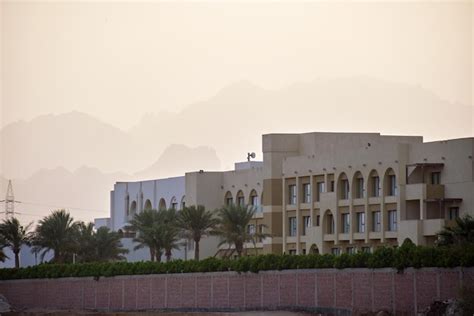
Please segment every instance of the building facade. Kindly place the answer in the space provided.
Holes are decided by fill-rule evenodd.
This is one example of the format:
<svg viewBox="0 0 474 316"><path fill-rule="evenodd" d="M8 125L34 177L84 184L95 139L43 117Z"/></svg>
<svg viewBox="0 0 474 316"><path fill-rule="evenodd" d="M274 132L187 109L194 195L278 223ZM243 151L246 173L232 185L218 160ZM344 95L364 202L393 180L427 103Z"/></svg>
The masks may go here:
<svg viewBox="0 0 474 316"><path fill-rule="evenodd" d="M459 216L467 213L474 214L474 138L457 139L424 143L422 137L400 136L385 136L375 133L307 133L303 134L264 134L262 140L263 162L252 161L235 164L235 170L222 172L199 171L187 173L183 177L136 182L118 182L111 193L111 218L100 220L115 230L121 229L134 214L146 208L174 207L179 209L186 205L203 205L209 209L216 209L230 203L254 206L258 210L248 228L250 232L259 230L271 235L255 245L247 245L249 255L256 253L286 253L295 254L370 251L381 245L398 245L408 238L417 244L433 244L436 239L436 233ZM218 239L209 237L200 245L203 257L225 254L224 249L218 249ZM192 244L184 249L186 258L192 258Z"/></svg>

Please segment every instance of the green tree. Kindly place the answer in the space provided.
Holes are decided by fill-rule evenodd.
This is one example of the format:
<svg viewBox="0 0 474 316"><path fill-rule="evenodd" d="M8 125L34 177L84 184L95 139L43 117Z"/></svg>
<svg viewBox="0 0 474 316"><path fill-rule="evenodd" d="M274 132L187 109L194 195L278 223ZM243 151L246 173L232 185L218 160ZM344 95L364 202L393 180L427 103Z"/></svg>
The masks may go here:
<svg viewBox="0 0 474 316"><path fill-rule="evenodd" d="M175 249L179 249L178 243L179 239L179 230L177 226L177 214L174 208L167 209L158 211L158 219L159 235L158 239L161 246L163 247L167 263L171 260L172 250Z"/></svg>
<svg viewBox="0 0 474 316"><path fill-rule="evenodd" d="M52 261L56 263L63 263L71 259L76 248L75 237L77 236L78 224L68 212L64 210L57 210L52 212L49 216L44 217L39 223L34 234L33 243L34 247L33 251L38 251L41 255L41 260L43 260L45 255L48 251L53 251L53 257Z"/></svg>
<svg viewBox="0 0 474 316"><path fill-rule="evenodd" d="M465 215L465 216L457 218L454 226L445 226L443 230L438 233L438 239L437 244L441 246L450 245L462 245L468 243L474 243L474 218L469 215Z"/></svg>
<svg viewBox="0 0 474 316"><path fill-rule="evenodd" d="M12 251L14 255L15 263L15 267L20 268L19 255L22 245L29 245L31 241L31 234L29 230L32 224L32 223L25 226L22 226L17 218L12 218L10 219L5 219L0 225L0 235L2 236L1 241L3 247L9 247Z"/></svg>
<svg viewBox="0 0 474 316"><path fill-rule="evenodd" d="M108 227L100 227L94 234L94 252L95 256L94 261L101 261L99 262L110 261L121 260L125 259L124 254L128 253L128 250L122 247L121 240L120 242L121 237L119 233L111 231Z"/></svg>
<svg viewBox="0 0 474 316"><path fill-rule="evenodd" d="M182 231L182 237L189 240L191 240L195 243L194 258L195 260L199 260L200 254L200 242L201 238L209 235L216 227L218 220L214 217L212 212L206 210L204 206L198 204L197 208L196 206L184 207L179 213L177 221L177 225Z"/></svg>
<svg viewBox="0 0 474 316"><path fill-rule="evenodd" d="M252 242L255 246L257 241L268 236L268 234L261 233L256 230L252 233L248 229L249 224L255 213L255 208L248 206L243 206L233 204L223 207L218 211L219 219L219 223L214 233L222 238L219 246L226 244L230 247L233 245L234 249L237 253L238 257L241 257L244 251L245 243Z"/></svg>
<svg viewBox="0 0 474 316"><path fill-rule="evenodd" d="M145 247L149 247L150 257L150 261L161 261L162 247L160 243L159 231L161 227L160 226L159 214L157 210L153 209L146 209L141 212L134 215L128 226L125 227L126 230L132 231L136 233L133 241L138 244L134 247L134 250L141 249Z"/></svg>

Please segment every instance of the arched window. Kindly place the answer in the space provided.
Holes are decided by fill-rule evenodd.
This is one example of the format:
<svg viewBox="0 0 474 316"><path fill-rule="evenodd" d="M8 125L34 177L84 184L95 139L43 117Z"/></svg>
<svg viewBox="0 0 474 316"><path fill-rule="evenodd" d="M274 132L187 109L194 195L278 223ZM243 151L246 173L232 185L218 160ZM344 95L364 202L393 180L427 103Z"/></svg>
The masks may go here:
<svg viewBox="0 0 474 316"><path fill-rule="evenodd" d="M398 194L398 190L397 179L394 171L391 167L385 172L384 181L384 191L385 196L397 196Z"/></svg>
<svg viewBox="0 0 474 316"><path fill-rule="evenodd" d="M380 183L380 178L377 171L376 170L372 170L369 175L368 182L368 187L369 197L379 197L380 195L381 188Z"/></svg>
<svg viewBox="0 0 474 316"><path fill-rule="evenodd" d="M319 250L316 244L313 244L310 248L310 249L309 253L312 254L319 254Z"/></svg>
<svg viewBox="0 0 474 316"><path fill-rule="evenodd" d="M145 202L144 206L144 210L151 210L152 208L152 204L150 200L148 198Z"/></svg>
<svg viewBox="0 0 474 316"><path fill-rule="evenodd" d="M137 207L137 203L136 201L132 201L130 208L130 214L128 215L134 216L132 215L136 214Z"/></svg>
<svg viewBox="0 0 474 316"><path fill-rule="evenodd" d="M326 210L323 217L323 233L326 234L334 234L335 232L335 220L333 215L331 211L330 210Z"/></svg>
<svg viewBox="0 0 474 316"><path fill-rule="evenodd" d="M181 209L184 209L186 206L185 200L185 196L184 195L181 199Z"/></svg>
<svg viewBox="0 0 474 316"><path fill-rule="evenodd" d="M253 189L250 194L249 201L249 205L250 205L254 208L256 212L261 212L262 208L261 209L261 204L257 193L256 190Z"/></svg>
<svg viewBox="0 0 474 316"><path fill-rule="evenodd" d="M237 205L241 206L245 206L245 198L243 192L240 190L239 190L236 197L237 201Z"/></svg>
<svg viewBox="0 0 474 316"><path fill-rule="evenodd" d="M178 206L179 208L178 203L176 197L172 197L170 204L170 207L176 210L178 210Z"/></svg>
<svg viewBox="0 0 474 316"><path fill-rule="evenodd" d="M229 191L228 190L225 196L225 201L224 201L226 206L232 205L233 204L233 200L232 193Z"/></svg>
<svg viewBox="0 0 474 316"><path fill-rule="evenodd" d="M354 175L352 185L353 188L352 193L352 197L357 199L366 197L365 196L365 188L364 179L361 172L357 171Z"/></svg>
<svg viewBox="0 0 474 316"><path fill-rule="evenodd" d="M341 173L338 178L338 195L339 199L344 200L350 199L349 198L349 182L346 174L345 173Z"/></svg>
<svg viewBox="0 0 474 316"><path fill-rule="evenodd" d="M166 208L166 203L164 199L165 198L161 198L159 202L159 210L165 210Z"/></svg>

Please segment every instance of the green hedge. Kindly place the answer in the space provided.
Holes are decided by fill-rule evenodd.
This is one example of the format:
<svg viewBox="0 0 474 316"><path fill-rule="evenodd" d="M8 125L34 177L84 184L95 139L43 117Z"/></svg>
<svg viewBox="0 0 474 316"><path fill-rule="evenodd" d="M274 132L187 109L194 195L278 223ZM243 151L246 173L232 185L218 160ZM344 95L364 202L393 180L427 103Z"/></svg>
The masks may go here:
<svg viewBox="0 0 474 316"><path fill-rule="evenodd" d="M189 260L191 261L175 260L167 263L145 262L129 263L125 262L75 264L43 264L31 267L16 269L0 269L0 280L17 279L52 278L71 277L107 277L119 275L132 275L228 271L247 272L259 273L259 271L292 269L359 268L378 268L391 267L401 270L407 267L419 268L424 267L474 267L474 245L470 245L451 247L431 247L415 246L410 243L397 248L382 247L371 253L344 254L337 256L329 254L319 255L266 255L243 257L235 260L211 258L199 261Z"/></svg>

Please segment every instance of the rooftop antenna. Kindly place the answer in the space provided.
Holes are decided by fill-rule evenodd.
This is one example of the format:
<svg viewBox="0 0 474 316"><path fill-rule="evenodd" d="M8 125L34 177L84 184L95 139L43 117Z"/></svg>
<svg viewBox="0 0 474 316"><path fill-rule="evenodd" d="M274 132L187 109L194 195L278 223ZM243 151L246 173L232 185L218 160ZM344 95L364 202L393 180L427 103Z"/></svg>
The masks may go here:
<svg viewBox="0 0 474 316"><path fill-rule="evenodd" d="M248 153L247 155L247 159L249 163L250 161L250 159L253 158L253 160L256 156L256 155L253 151L252 153Z"/></svg>

